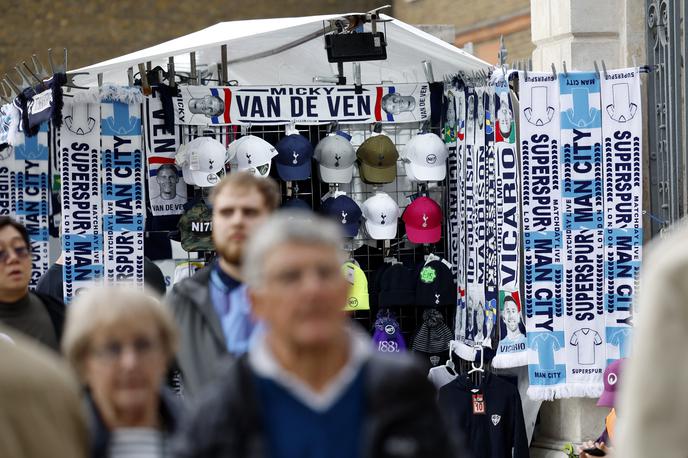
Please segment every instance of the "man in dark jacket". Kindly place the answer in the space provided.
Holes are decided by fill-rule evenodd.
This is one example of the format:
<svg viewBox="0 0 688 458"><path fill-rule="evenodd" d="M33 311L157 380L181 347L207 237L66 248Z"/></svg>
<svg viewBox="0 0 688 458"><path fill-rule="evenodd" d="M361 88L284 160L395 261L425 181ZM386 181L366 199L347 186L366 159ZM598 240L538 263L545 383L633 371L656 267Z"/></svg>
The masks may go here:
<svg viewBox="0 0 688 458"><path fill-rule="evenodd" d="M244 246L248 236L279 206L280 196L277 184L269 178L259 178L246 173L234 173L225 177L215 188L211 197L212 207L212 239L218 255L217 260L191 277L176 284L165 300L171 307L180 330L180 347L177 357L177 364L181 372L184 396L195 397L205 385L216 377L220 367L232 356L237 356L245 352L256 325L250 314L250 309L241 273Z"/></svg>
<svg viewBox="0 0 688 458"><path fill-rule="evenodd" d="M31 292L27 289L31 278L32 265L31 258L31 244L27 230L23 225L6 216L0 216L0 322L33 338L54 350L58 351L64 322L65 308L63 303L49 296Z"/></svg>
<svg viewBox="0 0 688 458"><path fill-rule="evenodd" d="M178 457L303 458L380 458L393 457L440 458L456 456L436 405L434 389L416 363L404 355L392 357L375 353L368 335L350 326L344 310L350 286L342 271L341 232L335 224L309 213L281 212L272 217L253 234L247 248L243 269L254 314L264 322L266 328L252 343L248 353L233 364L216 384L204 394L192 418L174 448Z"/></svg>

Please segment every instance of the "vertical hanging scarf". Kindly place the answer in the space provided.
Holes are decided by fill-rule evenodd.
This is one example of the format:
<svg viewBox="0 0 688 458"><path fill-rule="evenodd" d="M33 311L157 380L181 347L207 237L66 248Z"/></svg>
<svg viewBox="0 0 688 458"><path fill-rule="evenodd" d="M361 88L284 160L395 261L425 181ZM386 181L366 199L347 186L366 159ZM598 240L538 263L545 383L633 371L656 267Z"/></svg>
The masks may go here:
<svg viewBox="0 0 688 458"><path fill-rule="evenodd" d="M476 99L474 165L475 169L474 178L474 228L476 235L475 243L472 247L475 266L475 279L472 296L473 304L468 304L470 338L474 345L480 345L485 337L485 235L485 229L486 179L487 179L486 168L485 125L485 87L475 87Z"/></svg>
<svg viewBox="0 0 688 458"><path fill-rule="evenodd" d="M497 185L497 233L499 265L498 279L499 283L500 338L497 350L497 354L493 360L493 366L498 368L517 367L527 365L525 326L523 321L520 294L520 223L521 217L518 172L519 165L516 144L516 129L515 116L508 81L503 72L497 71L495 81L495 145L498 164Z"/></svg>
<svg viewBox="0 0 688 458"><path fill-rule="evenodd" d="M602 374L606 365L606 348L604 302L604 235L601 126L600 97L600 81L594 73L572 73L567 75L559 75L561 120L562 170L562 222L564 233L564 280L566 285L565 308L565 343L567 347L567 373L566 387L559 395L598 397L603 389Z"/></svg>
<svg viewBox="0 0 688 458"><path fill-rule="evenodd" d="M103 192L103 229L105 254L104 261L106 284L133 283L136 287L143 288L144 228L145 207L144 202L144 164L141 133L141 105L136 102L130 104L115 100L101 102L101 133Z"/></svg>
<svg viewBox="0 0 688 458"><path fill-rule="evenodd" d="M16 187L14 186L16 178L15 155L13 147L8 145L6 148L0 150L0 215L14 216L16 208L15 203L15 193Z"/></svg>
<svg viewBox="0 0 688 458"><path fill-rule="evenodd" d="M449 260L452 265L453 273L456 273L459 252L458 247L458 235L457 231L458 223L458 182L457 175L458 171L457 158L457 139L456 135L457 129L456 100L455 89L448 84L445 84L444 99L442 138L447 146L448 152L447 171L448 181L446 201L448 208L446 222L447 226L446 235L446 239L448 250Z"/></svg>
<svg viewBox="0 0 688 458"><path fill-rule="evenodd" d="M484 287L485 295L484 310L484 340L480 343L484 346L492 348L492 337L495 326L497 315L498 285L497 231L497 194L496 190L497 166L495 150L494 100L495 90L494 85L488 85L483 96L485 111L485 166L486 170L485 189L485 264Z"/></svg>
<svg viewBox="0 0 688 458"><path fill-rule="evenodd" d="M48 223L50 197L49 178L49 147L48 122L39 125L37 136L29 137L24 137L14 148L14 155L16 204L15 213L17 218L26 228L31 240L32 268L30 287L34 289L41 275L49 268L49 242Z"/></svg>
<svg viewBox="0 0 688 458"><path fill-rule="evenodd" d="M642 129L640 80L637 67L607 72L602 76L601 84L602 102L602 131L604 140L605 218L605 289L607 364L615 359L627 357L631 333L632 311L632 302L637 290L643 240L642 217L642 161L641 157Z"/></svg>
<svg viewBox="0 0 688 458"><path fill-rule="evenodd" d="M187 187L182 177L182 172L175 163L175 156L180 144L180 127L174 127L170 133L167 125L168 117L165 112L158 88L152 94L144 99L144 124L146 161L148 173L148 196L150 203L151 212L153 216L171 215L179 215L184 213L184 205L187 200Z"/></svg>
<svg viewBox="0 0 688 458"><path fill-rule="evenodd" d="M563 284L560 170L560 150L559 86L558 81L552 74L528 72L527 79L523 72L519 72L520 86L520 138L522 159L521 163L525 273L524 292L528 349L528 361L530 386L527 394L533 399L553 399L558 389L564 386L567 379L562 288Z"/></svg>
<svg viewBox="0 0 688 458"><path fill-rule="evenodd" d="M64 259L63 279L64 283L64 299L67 304L83 288L87 288L99 282L103 274L103 244L101 222L102 211L100 174L101 168L100 151L100 106L95 103L75 103L66 105L64 111L65 118L60 131L62 206L62 247Z"/></svg>
<svg viewBox="0 0 688 458"><path fill-rule="evenodd" d="M457 124L457 153L456 160L457 166L456 179L457 194L456 209L458 224L454 229L458 243L457 272L457 306L455 324L455 338L460 341L465 340L466 308L466 131L465 127L466 121L466 94L463 87L456 92Z"/></svg>

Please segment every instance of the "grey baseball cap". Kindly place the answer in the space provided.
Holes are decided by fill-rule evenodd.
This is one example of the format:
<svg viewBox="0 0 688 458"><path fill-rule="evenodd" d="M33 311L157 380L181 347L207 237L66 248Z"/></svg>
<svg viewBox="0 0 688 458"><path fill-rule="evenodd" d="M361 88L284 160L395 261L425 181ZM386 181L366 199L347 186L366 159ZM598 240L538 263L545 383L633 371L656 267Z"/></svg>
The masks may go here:
<svg viewBox="0 0 688 458"><path fill-rule="evenodd" d="M337 134L331 134L320 140L315 149L314 156L319 165L319 170L322 182L331 183L350 183L353 176L353 169L356 158L356 154L352 144L348 139L341 135Z"/></svg>

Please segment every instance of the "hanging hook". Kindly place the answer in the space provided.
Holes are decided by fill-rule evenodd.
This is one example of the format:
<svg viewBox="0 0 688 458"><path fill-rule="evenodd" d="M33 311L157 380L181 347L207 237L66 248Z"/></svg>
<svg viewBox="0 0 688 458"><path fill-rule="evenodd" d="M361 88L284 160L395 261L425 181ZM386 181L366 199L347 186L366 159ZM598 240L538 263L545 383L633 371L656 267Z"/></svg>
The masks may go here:
<svg viewBox="0 0 688 458"><path fill-rule="evenodd" d="M16 94L17 94L21 93L21 89L18 87L7 73L5 73L5 82L9 85L11 89L13 89Z"/></svg>
<svg viewBox="0 0 688 458"><path fill-rule="evenodd" d="M607 70L606 65L604 59L601 60L601 61L603 69L604 77L607 78Z"/></svg>
<svg viewBox="0 0 688 458"><path fill-rule="evenodd" d="M568 78L568 72L567 70L566 61L564 61L562 62L563 70L564 77Z"/></svg>
<svg viewBox="0 0 688 458"><path fill-rule="evenodd" d="M25 68L38 84L39 84L43 87L45 87L42 80L34 73L26 63L25 61L22 61L22 64Z"/></svg>
<svg viewBox="0 0 688 458"><path fill-rule="evenodd" d="M552 62L551 66L552 72L554 79L558 78L557 77L557 73L554 62L553 64Z"/></svg>
<svg viewBox="0 0 688 458"><path fill-rule="evenodd" d="M594 60L594 65L596 77L599 79L600 77L600 73L598 65L596 60Z"/></svg>
<svg viewBox="0 0 688 458"><path fill-rule="evenodd" d="M32 54L32 61L34 68L35 72L40 78L45 79L51 76L47 72L45 68L39 59L36 54Z"/></svg>

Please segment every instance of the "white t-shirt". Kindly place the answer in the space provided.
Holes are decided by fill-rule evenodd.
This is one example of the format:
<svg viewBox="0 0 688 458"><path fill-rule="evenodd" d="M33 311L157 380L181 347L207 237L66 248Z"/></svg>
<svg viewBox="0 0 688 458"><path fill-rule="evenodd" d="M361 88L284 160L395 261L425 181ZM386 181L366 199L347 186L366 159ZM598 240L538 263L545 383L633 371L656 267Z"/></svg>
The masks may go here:
<svg viewBox="0 0 688 458"><path fill-rule="evenodd" d="M454 372L453 374L449 372L448 368L444 365L439 365L441 366L434 367L429 370L428 378L434 385L438 390L443 386L449 383L454 380L458 375Z"/></svg>
<svg viewBox="0 0 688 458"><path fill-rule="evenodd" d="M570 345L577 346L578 352L578 363L582 365L591 365L595 364L595 346L601 345L602 341L599 333L589 328L583 328L574 332L570 341Z"/></svg>
<svg viewBox="0 0 688 458"><path fill-rule="evenodd" d="M169 457L170 453L166 445L165 434L160 431L150 428L123 428L112 431L110 442L108 448L108 457L113 458L152 458Z"/></svg>

